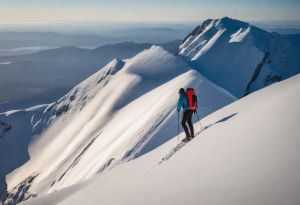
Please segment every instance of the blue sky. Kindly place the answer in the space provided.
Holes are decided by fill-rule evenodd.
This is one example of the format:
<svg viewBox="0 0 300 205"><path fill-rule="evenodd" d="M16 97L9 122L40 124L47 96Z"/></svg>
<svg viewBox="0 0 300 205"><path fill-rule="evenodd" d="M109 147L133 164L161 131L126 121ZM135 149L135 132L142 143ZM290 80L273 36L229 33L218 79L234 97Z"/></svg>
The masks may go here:
<svg viewBox="0 0 300 205"><path fill-rule="evenodd" d="M300 0L209 0L0 0L0 23L23 22L49 22L72 21L103 21L126 22L141 22L145 21L156 22L171 22L198 21L209 18L217 18L225 16L250 21L300 21Z"/></svg>

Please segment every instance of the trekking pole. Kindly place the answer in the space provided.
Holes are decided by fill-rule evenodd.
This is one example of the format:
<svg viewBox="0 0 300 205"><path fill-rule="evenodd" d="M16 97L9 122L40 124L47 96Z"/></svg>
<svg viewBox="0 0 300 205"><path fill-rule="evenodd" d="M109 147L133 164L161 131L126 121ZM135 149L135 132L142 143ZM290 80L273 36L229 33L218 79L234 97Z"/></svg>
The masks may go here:
<svg viewBox="0 0 300 205"><path fill-rule="evenodd" d="M200 125L201 128L200 133L202 130L202 125L200 121L199 117L197 113L197 110L195 113L198 119L198 121Z"/></svg>
<svg viewBox="0 0 300 205"><path fill-rule="evenodd" d="M178 114L178 144L179 142L179 137L180 131L179 118L179 112L177 112Z"/></svg>

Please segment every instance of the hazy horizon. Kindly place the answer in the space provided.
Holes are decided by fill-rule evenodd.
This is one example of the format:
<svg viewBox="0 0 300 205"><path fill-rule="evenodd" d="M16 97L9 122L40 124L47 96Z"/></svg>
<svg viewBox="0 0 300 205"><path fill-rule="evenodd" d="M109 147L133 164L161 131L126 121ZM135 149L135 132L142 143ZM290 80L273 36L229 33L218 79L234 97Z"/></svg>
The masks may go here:
<svg viewBox="0 0 300 205"><path fill-rule="evenodd" d="M116 0L112 1L104 0L80 0L64 1L54 0L50 1L42 0L2 0L0 3L0 24L31 23L85 22L106 22L129 23L147 22L152 23L159 22L163 23L194 22L198 22L210 18L220 18L226 16L233 18L251 22L299 22L300 18L300 1L294 0L254 0L250 2L245 0L218 0L212 1L206 0L202 1L194 0L187 1L179 0L154 0L150 1L140 0Z"/></svg>

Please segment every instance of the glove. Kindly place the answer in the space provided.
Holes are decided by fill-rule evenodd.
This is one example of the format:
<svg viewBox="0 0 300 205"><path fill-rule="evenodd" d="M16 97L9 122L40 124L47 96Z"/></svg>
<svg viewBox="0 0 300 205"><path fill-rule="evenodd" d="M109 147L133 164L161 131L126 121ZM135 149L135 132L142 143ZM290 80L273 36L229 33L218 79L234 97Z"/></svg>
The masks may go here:
<svg viewBox="0 0 300 205"><path fill-rule="evenodd" d="M179 108L178 110L177 108L177 112L180 112Z"/></svg>
<svg viewBox="0 0 300 205"><path fill-rule="evenodd" d="M193 109L193 113L197 113L197 112L196 108L194 111Z"/></svg>

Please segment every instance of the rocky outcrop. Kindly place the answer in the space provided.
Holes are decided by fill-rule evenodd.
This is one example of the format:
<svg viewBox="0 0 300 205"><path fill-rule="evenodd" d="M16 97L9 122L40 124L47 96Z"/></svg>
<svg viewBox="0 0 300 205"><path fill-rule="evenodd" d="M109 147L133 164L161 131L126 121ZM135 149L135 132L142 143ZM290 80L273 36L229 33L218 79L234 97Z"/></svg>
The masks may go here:
<svg viewBox="0 0 300 205"><path fill-rule="evenodd" d="M0 138L4 138L4 137L6 134L7 133L12 129L12 126L1 120L0 121Z"/></svg>

